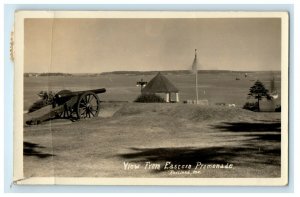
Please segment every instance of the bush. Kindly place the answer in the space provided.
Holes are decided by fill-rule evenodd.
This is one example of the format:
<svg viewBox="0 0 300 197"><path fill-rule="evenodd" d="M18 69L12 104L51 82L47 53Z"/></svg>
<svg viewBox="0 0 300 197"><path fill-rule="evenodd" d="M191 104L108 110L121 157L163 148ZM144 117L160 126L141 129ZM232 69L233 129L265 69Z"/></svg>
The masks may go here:
<svg viewBox="0 0 300 197"><path fill-rule="evenodd" d="M281 112L281 105L278 105L277 107L276 105L275 112Z"/></svg>
<svg viewBox="0 0 300 197"><path fill-rule="evenodd" d="M53 92L39 91L41 92L37 95L42 98L41 99L33 103L34 104L30 106L29 111L29 112L33 112L42 108L53 103L53 101L55 94Z"/></svg>
<svg viewBox="0 0 300 197"><path fill-rule="evenodd" d="M135 102L148 103L161 103L165 102L165 100L159 96L155 94L141 94L135 101Z"/></svg>
<svg viewBox="0 0 300 197"><path fill-rule="evenodd" d="M246 102L244 106L243 105L243 109L246 109L252 111L258 111L258 102L253 103L249 102Z"/></svg>
<svg viewBox="0 0 300 197"><path fill-rule="evenodd" d="M41 99L42 100L39 100L33 103L34 104L30 106L29 111L29 112L33 112L42 108L46 106L47 106L47 102L46 101Z"/></svg>

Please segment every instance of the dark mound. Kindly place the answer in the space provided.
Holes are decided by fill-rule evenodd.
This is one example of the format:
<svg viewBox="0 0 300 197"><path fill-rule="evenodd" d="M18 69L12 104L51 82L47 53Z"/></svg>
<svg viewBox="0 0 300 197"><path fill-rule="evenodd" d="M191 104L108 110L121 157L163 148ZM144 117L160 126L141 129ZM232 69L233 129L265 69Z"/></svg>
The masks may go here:
<svg viewBox="0 0 300 197"><path fill-rule="evenodd" d="M219 120L227 120L239 118L251 117L255 117L255 113L253 112L238 108L232 108L224 106L206 106L187 104L177 104L155 103L130 103L132 104L125 105L114 114L114 117L123 116L130 116L134 115L137 116L141 116L145 115L148 116L152 116L163 115L181 119L186 119L196 121Z"/></svg>

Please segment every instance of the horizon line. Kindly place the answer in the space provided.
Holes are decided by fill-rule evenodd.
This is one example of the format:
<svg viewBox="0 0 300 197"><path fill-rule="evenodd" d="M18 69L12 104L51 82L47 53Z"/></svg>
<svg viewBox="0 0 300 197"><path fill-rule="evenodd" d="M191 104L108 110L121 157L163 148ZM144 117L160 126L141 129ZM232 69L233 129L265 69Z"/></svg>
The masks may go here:
<svg viewBox="0 0 300 197"><path fill-rule="evenodd" d="M95 72L90 72L85 73L75 72L57 72L53 71L49 72L24 72L24 74L27 73L37 73L41 74L46 73L53 73L70 74L100 74L105 73L122 72L168 72L185 71L190 71L190 69L185 69L181 70L147 70L143 71L139 70L117 70L113 71ZM281 70L231 70L223 69L225 70L217 69L205 69L203 70L198 70L198 72L203 71L225 71L242 72L277 72L281 72Z"/></svg>

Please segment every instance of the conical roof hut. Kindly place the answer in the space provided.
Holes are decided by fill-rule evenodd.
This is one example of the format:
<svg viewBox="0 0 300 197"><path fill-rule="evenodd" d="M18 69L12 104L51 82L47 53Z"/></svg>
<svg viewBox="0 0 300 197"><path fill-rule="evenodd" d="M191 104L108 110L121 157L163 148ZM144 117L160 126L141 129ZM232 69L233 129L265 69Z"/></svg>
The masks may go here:
<svg viewBox="0 0 300 197"><path fill-rule="evenodd" d="M164 75L159 72L146 86L146 87L142 89L142 93L145 94L165 93L166 93L166 102L169 102L170 98L170 93L176 93L176 102L179 102L179 97L178 93L179 91Z"/></svg>
<svg viewBox="0 0 300 197"><path fill-rule="evenodd" d="M146 87L142 89L142 93L176 93L180 91L163 75L159 72L146 86Z"/></svg>

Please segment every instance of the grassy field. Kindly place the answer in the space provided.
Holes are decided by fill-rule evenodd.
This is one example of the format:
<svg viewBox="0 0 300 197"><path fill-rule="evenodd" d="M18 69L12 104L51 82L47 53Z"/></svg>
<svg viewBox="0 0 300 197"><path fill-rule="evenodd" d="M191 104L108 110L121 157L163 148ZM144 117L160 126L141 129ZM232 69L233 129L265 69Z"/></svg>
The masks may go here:
<svg viewBox="0 0 300 197"><path fill-rule="evenodd" d="M246 97L249 87L254 83L253 79L259 79L267 84L271 73L260 73L252 74L247 78L236 81L234 73L221 74L207 74L199 75L201 87L206 93L202 98L206 97L211 105L207 106L199 106L180 103L160 104L153 104L114 102L116 103L103 102L99 117L91 119L73 122L69 120L61 119L52 120L36 126L24 126L24 172L26 177L46 176L77 177L280 177L281 138L280 125L280 113L256 113L239 108L247 101ZM55 91L62 89L81 90L105 87L108 91L100 97L105 101L116 100L132 101L139 93L139 88L134 85L141 77L148 80L154 76L141 76L107 75L106 76L90 77L79 76L73 77L25 78L24 105L25 111L37 98L36 94L48 86ZM192 80L191 75L168 75L167 77L181 90L181 100L192 99L193 95ZM198 162L204 165L232 165L232 168L203 168L194 170ZM235 103L239 107L218 106L214 105L215 102ZM24 114L25 120L43 113L48 109L43 110L30 114ZM191 164L191 169L172 170L171 164L187 167ZM278 85L281 79L277 77L276 81ZM129 165L134 169L126 169Z"/></svg>

